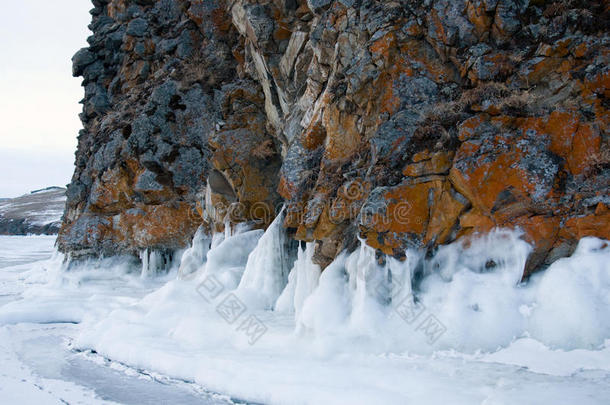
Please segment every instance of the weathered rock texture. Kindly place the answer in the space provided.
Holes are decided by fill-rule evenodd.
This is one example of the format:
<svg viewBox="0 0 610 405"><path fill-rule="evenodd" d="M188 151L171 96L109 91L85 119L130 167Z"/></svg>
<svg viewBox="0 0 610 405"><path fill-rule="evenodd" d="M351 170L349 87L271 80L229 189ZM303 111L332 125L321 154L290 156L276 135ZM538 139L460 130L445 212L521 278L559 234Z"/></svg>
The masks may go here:
<svg viewBox="0 0 610 405"><path fill-rule="evenodd" d="M272 137L266 130L263 93L259 84L248 77L237 75L238 62L234 54L239 48L239 38L222 3L213 1L195 2L169 0L151 1L116 1L94 0L93 21L90 27L94 34L88 40L90 46L79 51L73 58L73 74L84 78L85 95L82 119L84 127L79 136L75 173L69 188L64 224L59 237L59 247L73 256L94 255L134 254L143 249L170 250L185 247L202 221L201 206L210 172L228 182L232 197L246 204L262 203L272 207L279 202L276 186L281 162ZM251 153L260 144L266 145L265 153L255 155ZM225 201L227 196L210 192L215 201Z"/></svg>
<svg viewBox="0 0 610 405"><path fill-rule="evenodd" d="M91 45L74 56L74 74L84 76L85 96L76 172L70 188L60 248L75 253L113 254L146 248L169 249L184 246L202 221L219 230L226 219L219 205L240 207L232 222L256 219L263 226L269 223L280 200L287 204L286 226L297 240L317 241L315 260L325 266L343 249L352 247L358 235L381 252L400 257L408 245L429 248L496 227L519 227L535 247L527 271L570 253L577 238L589 235L610 239L610 162L608 101L610 84L609 7L602 1L455 0L399 1L347 0L191 0L94 0Z"/></svg>

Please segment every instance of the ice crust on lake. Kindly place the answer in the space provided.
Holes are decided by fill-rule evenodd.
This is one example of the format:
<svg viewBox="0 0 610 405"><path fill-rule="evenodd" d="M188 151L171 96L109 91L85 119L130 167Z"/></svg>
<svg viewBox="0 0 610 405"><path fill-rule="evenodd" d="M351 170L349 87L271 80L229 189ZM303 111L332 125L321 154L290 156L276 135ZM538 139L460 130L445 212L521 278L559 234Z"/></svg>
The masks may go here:
<svg viewBox="0 0 610 405"><path fill-rule="evenodd" d="M140 369L152 370L252 401L275 404L359 403L437 403L444 397L457 404L549 403L560 404L586 403L605 404L610 394L610 247L607 241L584 237L571 257L560 259L525 282L520 282L530 247L516 231L497 230L487 235L441 247L427 259L422 252L406 251L406 261L376 257L374 250L363 244L352 253L344 252L323 271L312 262L314 244L298 247L293 257L282 252L286 242L280 220L264 232L243 227L228 233L209 236L199 230L192 244L168 273L139 277L140 268L127 260L113 259L63 271L57 258L46 264L47 272L30 274L41 281L23 294L23 299L0 307L0 325L26 322L78 321L81 332L73 344L80 350L93 350L106 357ZM147 290L143 297L111 298L108 283L120 288ZM228 317L223 307L228 302L237 303L238 317ZM250 329L252 318L257 320L259 328ZM114 281L100 284L100 278ZM253 343L253 331L260 334Z"/></svg>

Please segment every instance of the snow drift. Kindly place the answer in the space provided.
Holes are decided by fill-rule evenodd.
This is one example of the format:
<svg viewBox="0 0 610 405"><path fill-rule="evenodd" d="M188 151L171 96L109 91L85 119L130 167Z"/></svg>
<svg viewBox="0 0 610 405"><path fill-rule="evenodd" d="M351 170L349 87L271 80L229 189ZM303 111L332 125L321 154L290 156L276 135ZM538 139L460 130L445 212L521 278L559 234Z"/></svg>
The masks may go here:
<svg viewBox="0 0 610 405"><path fill-rule="evenodd" d="M90 264L59 271L57 258L48 264L47 284L37 284L24 294L24 299L0 307L0 323L69 321L80 323L81 332L73 347L91 351L140 369L154 370L175 378L194 381L216 391L267 403L436 403L430 393L450 392L455 403L500 403L535 398L565 405L593 392L591 403L602 403L610 392L607 377L590 380L586 370L610 372L610 246L606 240L583 238L572 256L557 261L525 282L520 281L530 248L518 232L502 230L441 247L431 256L418 251L407 251L405 262L377 256L365 243L353 252L344 252L323 271L312 262L313 243L287 249L280 218L265 232L242 226L224 234L207 235L200 229L191 248L182 253L180 264L174 262L165 273L159 271L159 255L146 251L148 261L141 270L123 259ZM106 277L128 285L127 291L144 291L143 298L128 297L112 300L110 289L97 290ZM482 391L492 380L505 382Z"/></svg>

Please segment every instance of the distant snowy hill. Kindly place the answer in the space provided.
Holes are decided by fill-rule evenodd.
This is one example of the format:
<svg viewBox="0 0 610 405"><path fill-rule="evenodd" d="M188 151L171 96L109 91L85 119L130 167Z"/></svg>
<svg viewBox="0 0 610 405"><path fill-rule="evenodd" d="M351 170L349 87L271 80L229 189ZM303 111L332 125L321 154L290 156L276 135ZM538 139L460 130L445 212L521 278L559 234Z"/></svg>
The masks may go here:
<svg viewBox="0 0 610 405"><path fill-rule="evenodd" d="M66 199L65 195L66 189L59 187L49 187L44 189L32 191L31 193L16 198L8 199L0 199L0 234L5 235L48 234L57 234L60 227Z"/></svg>

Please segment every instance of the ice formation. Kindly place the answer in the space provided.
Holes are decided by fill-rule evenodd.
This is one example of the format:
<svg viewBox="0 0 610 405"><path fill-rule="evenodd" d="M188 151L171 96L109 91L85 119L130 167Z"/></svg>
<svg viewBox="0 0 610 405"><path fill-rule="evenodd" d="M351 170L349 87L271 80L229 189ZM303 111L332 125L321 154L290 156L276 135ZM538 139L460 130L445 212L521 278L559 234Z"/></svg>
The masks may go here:
<svg viewBox="0 0 610 405"><path fill-rule="evenodd" d="M24 274L27 286L21 298L0 307L0 326L28 322L72 322L78 330L71 347L80 350L94 350L101 356L144 370L151 370L262 403L293 403L296 397L303 403L437 403L435 395L450 395L456 404L489 403L529 403L533 397L543 403L571 404L586 395L590 403L603 404L610 391L607 374L610 369L610 247L607 241L584 237L572 256L555 262L523 283L520 278L530 247L516 232L501 230L443 247L431 255L408 250L404 262L378 255L364 243L354 252L344 252L323 271L313 263L314 243L293 248L297 255L286 278L286 267L269 268L270 263L278 263L279 227L273 226L265 232L242 227L209 237L202 230L182 257L180 271L175 264L160 272L149 252L143 279L131 260L113 258L58 270L57 260ZM230 301L240 312L230 318L222 309ZM212 279L215 290L207 295L204 286ZM258 329L249 328L257 320Z"/></svg>
<svg viewBox="0 0 610 405"><path fill-rule="evenodd" d="M496 230L486 235L465 239L440 248L431 256L419 251L408 250L404 261L376 255L374 250L363 243L353 252L344 252L323 271L312 262L315 244L307 243L297 249L296 260L286 249L281 214L265 232L243 228L210 237L198 233L191 248L183 256L180 272L192 274L199 282L209 276L217 277L227 292L233 291L251 311L263 311L268 316L291 317L297 335L322 339L353 340L367 343L372 351L394 351L429 352L441 349L454 349L467 352L490 351L507 346L516 339L530 336L551 347L568 349L600 347L610 335L610 300L607 293L610 289L610 248L606 242L595 238L583 238L573 256L558 261L526 282L521 281L526 260L532 249L518 231Z"/></svg>
<svg viewBox="0 0 610 405"><path fill-rule="evenodd" d="M276 301L288 282L288 273L293 262L291 252L285 248L287 241L283 224L284 216L282 211L275 219L258 241L256 246L249 255L243 275L237 289L238 295L254 308L261 309L272 309Z"/></svg>

